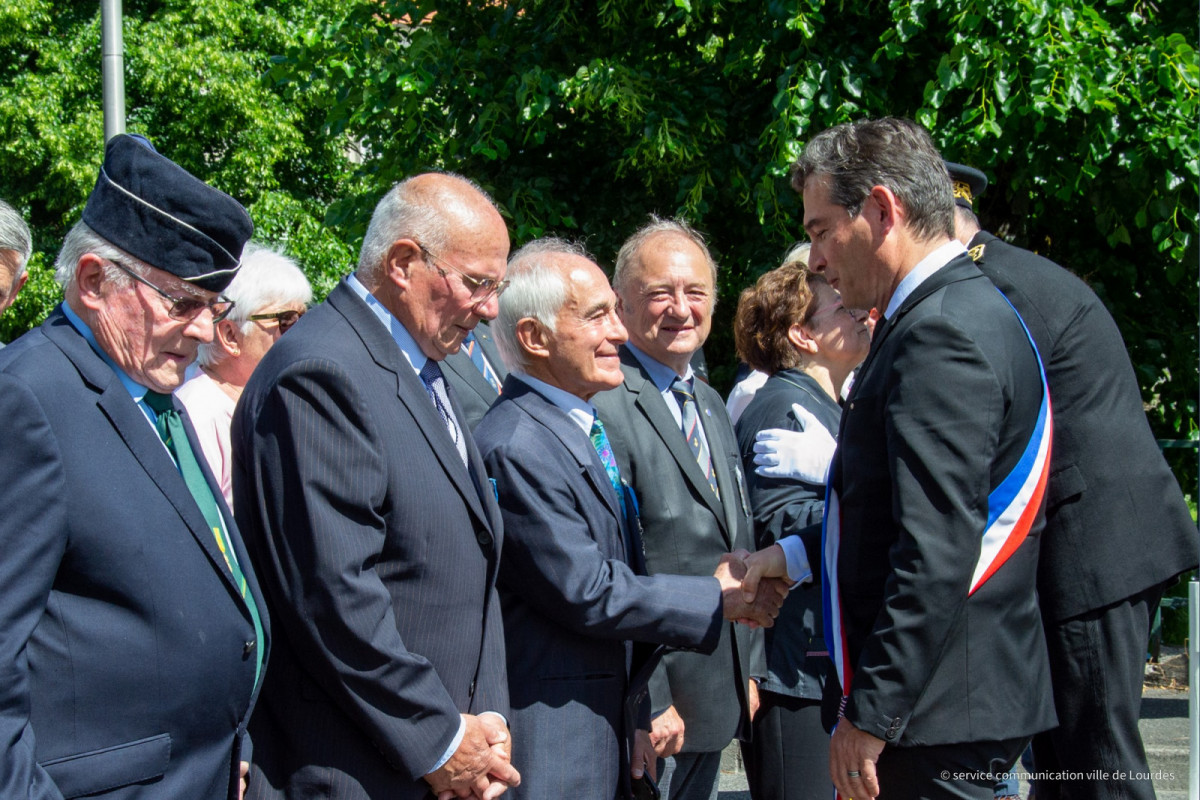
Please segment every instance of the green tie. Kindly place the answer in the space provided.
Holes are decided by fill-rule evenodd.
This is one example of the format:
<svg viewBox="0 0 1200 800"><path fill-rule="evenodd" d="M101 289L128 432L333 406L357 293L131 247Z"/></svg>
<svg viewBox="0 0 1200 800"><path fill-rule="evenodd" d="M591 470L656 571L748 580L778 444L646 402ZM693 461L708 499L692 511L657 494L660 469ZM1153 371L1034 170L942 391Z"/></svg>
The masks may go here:
<svg viewBox="0 0 1200 800"><path fill-rule="evenodd" d="M174 458L186 485L207 522L251 616L255 628L256 684L261 673L263 654L263 631L259 613L235 554L215 498L192 449L182 420L170 395L147 391L143 400L156 414L156 427L159 435Z"/></svg>

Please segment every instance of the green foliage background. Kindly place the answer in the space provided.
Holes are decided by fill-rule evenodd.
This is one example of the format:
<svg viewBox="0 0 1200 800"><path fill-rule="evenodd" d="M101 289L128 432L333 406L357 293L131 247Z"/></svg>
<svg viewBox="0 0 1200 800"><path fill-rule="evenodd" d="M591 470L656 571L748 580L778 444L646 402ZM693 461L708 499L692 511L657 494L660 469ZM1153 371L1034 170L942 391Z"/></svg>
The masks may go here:
<svg viewBox="0 0 1200 800"><path fill-rule="evenodd" d="M655 0L531 0L523 3L485 2L126 0L127 128L149 135L162 152L249 205L263 239L287 245L323 293L350 267L373 204L392 182L422 169L450 169L472 177L491 191L507 216L515 245L547 232L582 237L604 265L649 212L684 215L709 234L722 269L717 325L706 351L717 388L727 389L736 365L729 324L739 291L801 236L798 199L786 184L787 167L807 137L831 125L865 116L909 115L929 126L947 158L985 168L992 182L979 208L985 226L1078 272L1104 297L1126 336L1156 431L1162 438L1196 438L1197 328L1198 91L1197 18L1187 4L1067 0ZM0 339L10 339L41 319L57 299L48 264L91 188L102 151L98 3L8 0L0 21L0 138L5 144L0 194L29 215L38 247L31 284L0 323ZM1186 490L1195 488L1195 453L1185 450L1174 460Z"/></svg>

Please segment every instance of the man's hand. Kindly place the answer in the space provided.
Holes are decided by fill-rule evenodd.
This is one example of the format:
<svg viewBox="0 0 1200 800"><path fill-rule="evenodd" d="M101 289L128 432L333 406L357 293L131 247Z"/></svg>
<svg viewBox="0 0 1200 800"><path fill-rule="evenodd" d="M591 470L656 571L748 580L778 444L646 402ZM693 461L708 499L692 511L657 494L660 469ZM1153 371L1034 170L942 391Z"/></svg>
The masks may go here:
<svg viewBox="0 0 1200 800"><path fill-rule="evenodd" d="M684 743L685 729L684 722L672 705L652 721L650 740L655 754L660 758L666 758L680 752Z"/></svg>
<svg viewBox="0 0 1200 800"><path fill-rule="evenodd" d="M843 718L838 721L830 742L830 776L839 794L846 798L874 798L879 795L880 789L876 771L876 763L885 745L885 741L856 728L847 719Z"/></svg>
<svg viewBox="0 0 1200 800"><path fill-rule="evenodd" d="M760 699L756 681L753 678L748 681L748 693L747 698L749 715L752 722L755 718L760 706Z"/></svg>
<svg viewBox="0 0 1200 800"><path fill-rule="evenodd" d="M837 444L836 440L814 416L799 404L792 404L792 411L802 428L801 432L784 429L766 429L757 433L754 446L756 474L766 477L799 481L824 486Z"/></svg>
<svg viewBox="0 0 1200 800"><path fill-rule="evenodd" d="M248 777L250 766L249 762L241 761L239 773L239 792L238 796L239 800L244 800L245 794L248 788Z"/></svg>
<svg viewBox="0 0 1200 800"><path fill-rule="evenodd" d="M424 777L440 800L452 797L465 798L473 796L482 800L493 800L501 795L508 787L520 785L520 775L511 765L508 730L495 715L476 716L463 714L466 729L459 747L446 763Z"/></svg>
<svg viewBox="0 0 1200 800"><path fill-rule="evenodd" d="M770 586L773 591L778 591L777 585L782 585L786 597L787 587L792 583L788 578L786 557L782 547L777 543L769 547L746 555L742 561L743 572L741 577L743 598L746 603L756 602L760 584Z"/></svg>
<svg viewBox="0 0 1200 800"><path fill-rule="evenodd" d="M657 754L649 731L639 729L635 732L631 762L631 775L634 780L641 778L644 772L648 772L652 780L657 780L656 770L657 766Z"/></svg>
<svg viewBox="0 0 1200 800"><path fill-rule="evenodd" d="M723 599L723 616L729 620L741 622L752 627L772 627L780 609L788 594L787 582L780 580L761 580L755 584L755 593L751 594L745 591L742 578L747 574L746 562L752 555L743 549L723 555L714 576L720 581ZM760 583L764 590L758 591Z"/></svg>

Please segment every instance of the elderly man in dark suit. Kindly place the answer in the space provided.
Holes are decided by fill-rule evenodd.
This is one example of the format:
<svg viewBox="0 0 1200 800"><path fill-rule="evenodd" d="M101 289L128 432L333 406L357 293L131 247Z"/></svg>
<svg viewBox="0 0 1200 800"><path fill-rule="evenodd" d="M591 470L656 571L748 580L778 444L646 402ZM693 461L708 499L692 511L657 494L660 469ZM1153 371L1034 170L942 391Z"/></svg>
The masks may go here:
<svg viewBox="0 0 1200 800"><path fill-rule="evenodd" d="M497 347L488 323L480 322L464 341L458 353L450 355L443 363L446 379L454 391L465 413L467 425L473 430L479 423L498 396L508 372Z"/></svg>
<svg viewBox="0 0 1200 800"><path fill-rule="evenodd" d="M901 798L993 797L991 776L1008 770L1033 734L1054 727L1049 667L1034 587L1052 427L1048 395L1036 350L1019 317L953 238L953 203L948 176L926 131L908 120L884 119L837 126L811 140L793 170L793 183L804 196L804 225L812 240L809 267L824 273L847 307L881 309L871 348L844 406L825 510L826 633L843 693L841 715L831 741L830 775L842 796ZM793 579L810 568L799 537L790 537L750 558L774 563L766 573L780 572L784 560Z"/></svg>
<svg viewBox="0 0 1200 800"><path fill-rule="evenodd" d="M201 343L211 341L213 325L232 305L218 294L232 279L253 224L242 206L155 152L144 139L119 134L109 141L95 189L58 255L57 276L65 299L43 324L0 352L0 416L6 424L0 467L0 682L0 796L54 800L82 796L130 800L210 800L239 798L249 752L245 732L268 652L266 609L236 525L201 454L192 426L172 396Z"/></svg>
<svg viewBox="0 0 1200 800"><path fill-rule="evenodd" d="M647 759L651 776L656 771L646 732L634 746L634 721L624 715L632 670L638 669L631 640L710 652L718 645L725 617L770 625L785 592L763 592L766 608L743 608L741 586L729 571L728 556L713 577L646 576L633 496L622 482L603 427L589 400L623 381L618 347L626 338L607 279L582 248L562 240L546 239L527 244L509 263L510 290L502 298L495 333L511 373L501 395L476 432L485 463L496 485L506 531L499 586L504 615L515 743L524 781L517 794L533 798L629 798L631 774L640 781ZM648 706L641 726L648 729Z"/></svg>
<svg viewBox="0 0 1200 800"><path fill-rule="evenodd" d="M968 247L978 266L1019 310L1042 354L1054 406L1055 429L1038 584L1040 605L1047 634L1058 727L1034 738L1034 760L1037 773L1108 774L1108 780L1037 781L1038 798L1154 798L1154 793L1138 726L1149 627L1164 590L1198 561L1198 534L1179 487L1160 452L1147 421L1137 380L1115 321L1087 284L1053 262L1007 243L981 229L971 202L987 185L983 172L948 162L956 200L956 234Z"/></svg>
<svg viewBox="0 0 1200 800"><path fill-rule="evenodd" d="M245 389L233 421L235 507L280 630L277 654L252 725L257 742L250 792L251 797L422 798L430 793L493 798L520 780L509 759L508 701L499 603L494 588L502 537L499 510L464 415L438 367L480 320L495 317L509 246L506 226L490 199L470 181L448 174L423 174L399 183L378 203L363 244L358 267L269 350Z"/></svg>
<svg viewBox="0 0 1200 800"><path fill-rule="evenodd" d="M716 559L737 549L753 549L752 523L736 438L720 396L703 381L695 380L690 361L709 334L716 289L716 266L701 236L683 222L654 219L622 245L613 276L619 311L630 338L621 353L623 384L595 398L599 414L608 429L620 469L639 497L649 573L707 575ZM653 739L660 757L673 757L664 774L665 792L677 800L716 798L721 752L733 737L748 734L751 702L751 649L763 661L761 632L726 624L714 654L668 653L652 679Z"/></svg>

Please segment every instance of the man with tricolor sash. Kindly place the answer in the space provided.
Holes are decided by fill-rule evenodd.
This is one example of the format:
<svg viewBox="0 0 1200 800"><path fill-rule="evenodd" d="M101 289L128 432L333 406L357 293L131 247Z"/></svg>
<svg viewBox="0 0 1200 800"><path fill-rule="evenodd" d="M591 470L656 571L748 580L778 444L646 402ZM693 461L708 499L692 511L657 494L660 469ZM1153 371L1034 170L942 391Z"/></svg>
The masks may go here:
<svg viewBox="0 0 1200 800"><path fill-rule="evenodd" d="M824 274L848 307L880 309L872 346L844 406L837 453L830 468L824 527L824 564L810 566L796 537L750 558L751 575L784 573L796 581L813 580L818 569L825 594L825 628L841 691L830 756L831 778L843 798L991 798L993 777L1010 768L1032 735L1055 725L1049 670L1035 587L1052 430L1051 403L1037 351L1020 317L953 239L953 203L949 178L926 130L907 120L885 119L837 126L810 141L793 170L793 184L804 197L804 225L813 243L809 267Z"/></svg>

